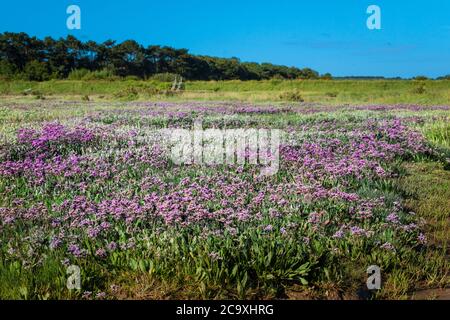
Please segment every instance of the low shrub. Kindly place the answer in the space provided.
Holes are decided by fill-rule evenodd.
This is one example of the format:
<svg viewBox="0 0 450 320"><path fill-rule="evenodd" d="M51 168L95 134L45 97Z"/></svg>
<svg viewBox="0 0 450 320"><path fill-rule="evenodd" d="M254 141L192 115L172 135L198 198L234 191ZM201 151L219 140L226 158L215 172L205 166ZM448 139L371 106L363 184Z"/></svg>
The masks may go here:
<svg viewBox="0 0 450 320"><path fill-rule="evenodd" d="M281 100L288 101L300 102L304 102L304 100L301 94L298 90L293 90L295 91L289 91L281 93L279 97L280 97Z"/></svg>

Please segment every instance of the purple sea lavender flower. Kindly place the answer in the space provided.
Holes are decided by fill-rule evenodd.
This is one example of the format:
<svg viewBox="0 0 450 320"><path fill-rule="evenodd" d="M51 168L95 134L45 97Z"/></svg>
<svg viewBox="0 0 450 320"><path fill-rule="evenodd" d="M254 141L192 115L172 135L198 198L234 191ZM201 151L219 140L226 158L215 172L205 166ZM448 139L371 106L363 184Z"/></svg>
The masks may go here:
<svg viewBox="0 0 450 320"><path fill-rule="evenodd" d="M106 255L106 250L102 248L100 248L96 250L95 255L101 258L105 257Z"/></svg>
<svg viewBox="0 0 450 320"><path fill-rule="evenodd" d="M345 233L344 234L343 230L339 230L331 237L338 239L340 239L344 237Z"/></svg>
<svg viewBox="0 0 450 320"><path fill-rule="evenodd" d="M395 247L389 242L386 242L380 246L380 248L385 249L391 251L395 251Z"/></svg>
<svg viewBox="0 0 450 320"><path fill-rule="evenodd" d="M352 226L350 229L351 234L357 236L367 235L366 234L366 230L364 230L364 229L357 226Z"/></svg>
<svg viewBox="0 0 450 320"><path fill-rule="evenodd" d="M425 235L422 233L421 232L418 236L418 238L417 238L419 243L424 244L428 243L427 242L427 239Z"/></svg>
<svg viewBox="0 0 450 320"><path fill-rule="evenodd" d="M107 244L107 249L110 251L115 251L117 249L117 245L116 242L113 241Z"/></svg>
<svg viewBox="0 0 450 320"><path fill-rule="evenodd" d="M78 245L74 244L70 244L68 248L68 251L73 255L76 257L80 257L84 255L84 251L81 249L80 249Z"/></svg>
<svg viewBox="0 0 450 320"><path fill-rule="evenodd" d="M321 222L320 221L322 217L322 213L315 212L311 212L308 217L308 222L313 224L317 224Z"/></svg>
<svg viewBox="0 0 450 320"><path fill-rule="evenodd" d="M397 214L398 213L392 212L394 213L389 214L386 219L389 222L394 224L398 224L399 222L399 218Z"/></svg>
<svg viewBox="0 0 450 320"><path fill-rule="evenodd" d="M227 230L230 234L234 236L237 235L238 232L236 228L232 227L228 227L230 228L227 228Z"/></svg>
<svg viewBox="0 0 450 320"><path fill-rule="evenodd" d="M50 248L53 249L60 247L61 243L62 245L62 240L58 237L53 237L50 242Z"/></svg>

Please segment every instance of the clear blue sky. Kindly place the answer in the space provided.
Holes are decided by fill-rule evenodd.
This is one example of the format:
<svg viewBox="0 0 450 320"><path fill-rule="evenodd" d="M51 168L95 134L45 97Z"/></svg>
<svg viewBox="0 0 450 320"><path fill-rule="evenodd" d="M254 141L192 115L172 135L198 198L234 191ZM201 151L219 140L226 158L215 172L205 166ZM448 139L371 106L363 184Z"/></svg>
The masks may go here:
<svg viewBox="0 0 450 320"><path fill-rule="evenodd" d="M158 0L99 1L95 0L24 0L20 1L3 1L0 5L0 31L23 32L40 37L48 36L61 37L71 33L82 40L103 41L107 39L119 40L133 39L144 45L157 44L189 49L190 53L226 57L236 56L245 61L268 62L300 67L310 67L322 73L329 72L336 76L351 75L413 76L421 74L433 77L450 73L450 0L275 0L271 1L257 0ZM82 29L71 31L66 28L66 8L71 4L78 4L81 9ZM380 6L382 17L382 30L369 30L366 26L367 15L366 10L371 3Z"/></svg>

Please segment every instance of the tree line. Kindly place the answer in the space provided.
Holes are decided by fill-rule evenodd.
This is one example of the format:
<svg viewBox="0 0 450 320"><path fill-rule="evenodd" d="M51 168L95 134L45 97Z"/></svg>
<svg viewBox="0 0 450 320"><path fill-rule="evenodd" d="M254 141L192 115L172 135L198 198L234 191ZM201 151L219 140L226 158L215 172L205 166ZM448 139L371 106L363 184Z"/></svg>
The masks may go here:
<svg viewBox="0 0 450 320"><path fill-rule="evenodd" d="M133 40L127 40L121 43L111 40L100 43L93 41L84 42L71 35L65 38L55 39L48 37L41 39L32 37L25 33L16 33L6 32L0 34L0 77L5 78L41 81L52 79L63 79L78 76L89 75L93 78L126 77L134 77L145 79L164 74L175 74L189 80L257 80L278 78L283 79L304 79L331 78L330 73L320 76L318 72L308 68L303 69L267 63L241 62L238 58L222 58L189 54L188 49L177 49L167 46L152 45L145 47Z"/></svg>

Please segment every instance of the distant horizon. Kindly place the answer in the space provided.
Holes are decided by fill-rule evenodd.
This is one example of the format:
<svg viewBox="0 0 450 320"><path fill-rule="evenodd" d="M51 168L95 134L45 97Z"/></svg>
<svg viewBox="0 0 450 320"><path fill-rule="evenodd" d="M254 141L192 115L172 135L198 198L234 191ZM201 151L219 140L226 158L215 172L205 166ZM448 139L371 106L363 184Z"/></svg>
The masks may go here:
<svg viewBox="0 0 450 320"><path fill-rule="evenodd" d="M246 2L231 0L225 4L194 0L188 4L178 0L174 0L165 5L141 0L131 0L126 2L112 1L106 4L84 0L49 0L44 3L26 0L20 7L10 3L3 4L0 13L0 32L22 32L41 38L48 36L58 38L72 35L83 41L91 40L101 42L110 39L120 42L129 39L144 45L157 45L188 49L191 54L226 58L237 57L244 62L269 63L300 68L310 68L322 74L329 73L338 78L357 77L411 78L422 75L433 79L450 74L450 22L448 17L450 2L443 0L390 1L384 0L346 0L338 3L324 0L313 3L302 1L257 2L252 0ZM365 24L369 15L365 11L371 3L381 7L381 30L369 30ZM68 5L77 4L81 9L81 30L69 30L66 25Z"/></svg>

